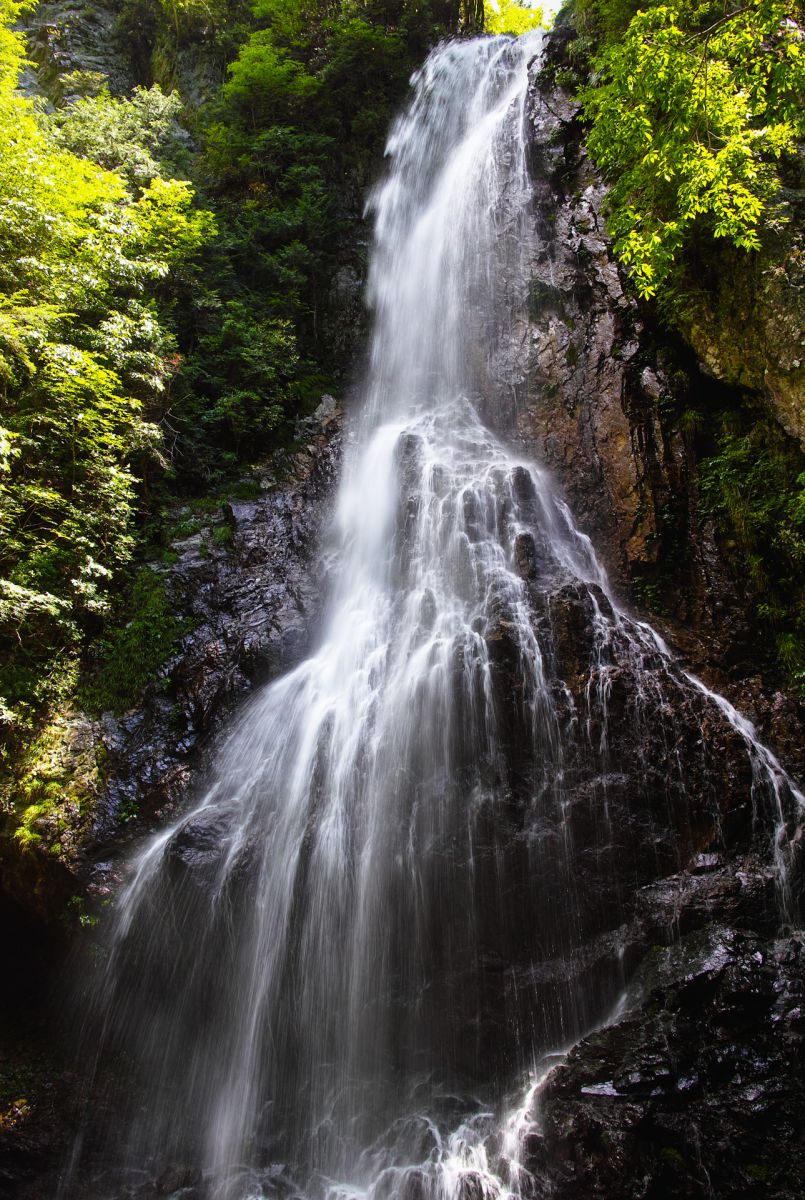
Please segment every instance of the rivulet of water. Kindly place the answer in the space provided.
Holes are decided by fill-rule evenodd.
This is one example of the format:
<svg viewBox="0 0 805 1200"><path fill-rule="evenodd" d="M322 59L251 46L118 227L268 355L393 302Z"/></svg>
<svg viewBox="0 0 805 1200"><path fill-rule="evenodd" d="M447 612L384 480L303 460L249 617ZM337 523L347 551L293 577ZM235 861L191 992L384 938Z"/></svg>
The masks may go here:
<svg viewBox="0 0 805 1200"><path fill-rule="evenodd" d="M528 64L539 51L539 35L448 43L435 51L413 82L413 98L390 135L386 176L370 200L376 231L368 290L375 317L367 374L338 498L330 555L338 566L317 651L245 706L199 803L142 851L120 902L102 989L100 1045L132 1072L132 1104L113 1114L105 1159L94 1184L96 1196L148 1195L160 1176L218 1200L278 1195L462 1200L538 1194L539 1183L522 1162L549 1056L601 1020L622 994L626 975L618 934L633 890L719 836L719 763L697 723L702 714L746 745L746 788L777 837L783 871L787 806L799 798L743 718L679 669L657 635L618 610L591 546L539 467L519 456L490 428L492 363L524 301L532 243L525 131ZM674 715L695 703L699 705L681 732Z"/></svg>

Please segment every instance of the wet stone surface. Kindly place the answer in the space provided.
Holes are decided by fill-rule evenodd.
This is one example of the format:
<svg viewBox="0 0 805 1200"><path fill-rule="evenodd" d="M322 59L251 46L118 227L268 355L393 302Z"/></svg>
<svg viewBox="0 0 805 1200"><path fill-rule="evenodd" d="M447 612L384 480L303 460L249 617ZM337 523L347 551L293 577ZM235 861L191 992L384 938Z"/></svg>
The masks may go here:
<svg viewBox="0 0 805 1200"><path fill-rule="evenodd" d="M552 473L568 501L578 526L592 539L620 599L652 613L650 619L682 653L688 665L750 717L796 775L805 772L804 708L795 695L775 692L758 675L758 631L752 614L755 601L749 581L738 573L710 520L698 509L696 449L679 422L684 408L712 404L713 372L704 373L692 350L659 326L650 306L638 302L618 266L606 228L606 188L587 154L579 103L554 80L573 65L570 26L559 22L548 39L544 62L534 64L528 110L535 233L529 263L531 278L527 311L515 321L499 364L497 421L508 419L512 388L515 394L513 427L529 453ZM781 329L792 319L788 300L778 310ZM732 338L735 355L743 354L744 338ZM763 309L762 322L773 323L773 305ZM736 380L727 371L719 386L730 387Z"/></svg>
<svg viewBox="0 0 805 1200"><path fill-rule="evenodd" d="M340 463L342 417L333 401L325 401L309 424L305 441L290 463L283 459L256 472L256 498L225 502L209 528L172 543L177 560L162 570L175 613L192 627L139 706L118 718L109 713L97 724L96 735L104 750L106 788L99 800L93 834L74 867L80 878L88 878L90 894L105 895L115 884L109 873L119 869L120 844L169 819L186 796L192 779L203 777L205 763L236 708L256 686L296 664L309 647L326 590L326 571L315 566L331 511L329 505ZM213 536L224 525L232 532L224 539Z"/></svg>
<svg viewBox="0 0 805 1200"><path fill-rule="evenodd" d="M651 948L637 976L644 990L642 1004L617 1024L583 1040L553 1076L542 1098L544 1141L540 1149L551 1179L551 1194L561 1200L589 1197L627 1200L670 1196L789 1197L800 1195L805 1169L805 1140L802 1117L805 1028L803 1009L805 947L801 934L769 940L720 926L684 936L673 948Z"/></svg>

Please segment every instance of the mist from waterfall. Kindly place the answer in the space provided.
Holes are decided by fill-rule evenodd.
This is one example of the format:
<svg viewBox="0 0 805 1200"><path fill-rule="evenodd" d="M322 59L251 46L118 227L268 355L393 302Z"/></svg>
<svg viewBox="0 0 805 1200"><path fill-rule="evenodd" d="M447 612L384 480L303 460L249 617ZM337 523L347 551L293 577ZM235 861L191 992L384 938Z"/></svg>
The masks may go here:
<svg viewBox="0 0 805 1200"><path fill-rule="evenodd" d="M544 472L510 448L507 427L489 427L507 407L496 394L496 359L527 299L529 257L534 251L526 144L528 69L540 36L450 42L436 49L414 79L412 100L390 134L386 175L369 202L376 226L368 289L374 320L366 380L352 426L327 557L335 565L318 648L305 662L261 691L241 712L206 792L188 813L146 845L120 898L100 1003L102 1054L122 1056L135 1078L130 1111L116 1113L95 1195L109 1197L143 1186L173 1164L197 1164L213 1200L268 1196L485 1197L534 1194L535 1182L523 1164L522 1141L537 1120L533 1100L552 1053L607 1017L623 993L628 974L619 935L628 894L651 874L678 867L720 823L718 757L698 731L683 748L672 710L692 695L746 744L747 781L762 818L781 831L791 792L778 765L739 716L677 668L658 636L618 610L594 552ZM652 836L658 811L692 832L673 847ZM620 762L615 721L628 725L636 751ZM597 903L580 905L577 884L582 868ZM778 834L780 872L785 874L785 833Z"/></svg>

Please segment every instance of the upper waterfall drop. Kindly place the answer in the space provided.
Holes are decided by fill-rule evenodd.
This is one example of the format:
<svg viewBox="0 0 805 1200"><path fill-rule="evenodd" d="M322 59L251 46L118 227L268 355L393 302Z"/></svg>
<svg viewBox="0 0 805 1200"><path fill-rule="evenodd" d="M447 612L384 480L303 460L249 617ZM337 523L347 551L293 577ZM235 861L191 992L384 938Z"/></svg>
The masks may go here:
<svg viewBox="0 0 805 1200"><path fill-rule="evenodd" d="M368 205L375 218L375 237L369 272L368 297L375 316L364 407L364 420L444 403L461 395L474 400L483 396L485 362L523 298L527 250L533 239L528 220L530 185L526 158L525 115L529 63L538 53L542 35L535 33L519 38L451 42L430 57L414 80L414 99L393 128L386 151L390 166L385 179L374 191Z"/></svg>
<svg viewBox="0 0 805 1200"><path fill-rule="evenodd" d="M594 551L541 470L509 448L506 428L492 430L494 361L527 294L531 239L525 125L528 67L539 48L539 35L449 43L436 49L415 79L413 99L390 135L387 176L370 201L377 229L368 289L375 316L364 396L341 484L333 530L335 572L318 649L250 702L221 754L212 783L195 807L142 851L120 904L101 996L104 1053L125 1047L149 1098L116 1117L98 1197L146 1183L172 1164L198 1164L212 1200L282 1195L456 1196L526 1194L531 1184L517 1149L529 1115L504 1118L513 1094L530 1086L545 1055L601 1021L621 997L628 972L623 934L640 887L726 835L720 803L724 742L744 737L745 784L762 824L783 828L791 791L775 760L753 748L753 734L680 670L653 631L618 611ZM704 713L716 729L709 742L701 734Z"/></svg>

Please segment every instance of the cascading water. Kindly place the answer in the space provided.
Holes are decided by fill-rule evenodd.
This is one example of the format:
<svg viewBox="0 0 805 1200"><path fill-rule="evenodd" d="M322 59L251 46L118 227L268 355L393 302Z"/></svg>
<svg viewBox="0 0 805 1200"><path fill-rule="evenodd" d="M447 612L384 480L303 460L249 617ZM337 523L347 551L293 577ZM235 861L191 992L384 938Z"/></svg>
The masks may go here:
<svg viewBox="0 0 805 1200"><path fill-rule="evenodd" d="M635 889L723 836L719 752L701 734L704 719L741 743L759 826L774 826L784 874L786 808L801 799L740 717L678 669L657 635L617 610L593 551L539 469L515 456L481 419L503 409L490 368L525 294L530 243L524 122L529 63L540 47L535 36L451 43L436 50L416 79L413 100L390 137L388 176L371 201L377 225L369 288L376 319L365 393L344 471L333 535L337 570L318 651L246 706L200 803L144 850L120 903L103 987L101 1045L137 1077L130 1112L117 1112L94 1195L149 1194L150 1181L175 1164L197 1165L214 1200L279 1194L472 1197L532 1193L537 1185L519 1161L541 1063L610 1012L625 984L622 928ZM528 1102L507 1119L507 1103L530 1088Z"/></svg>

